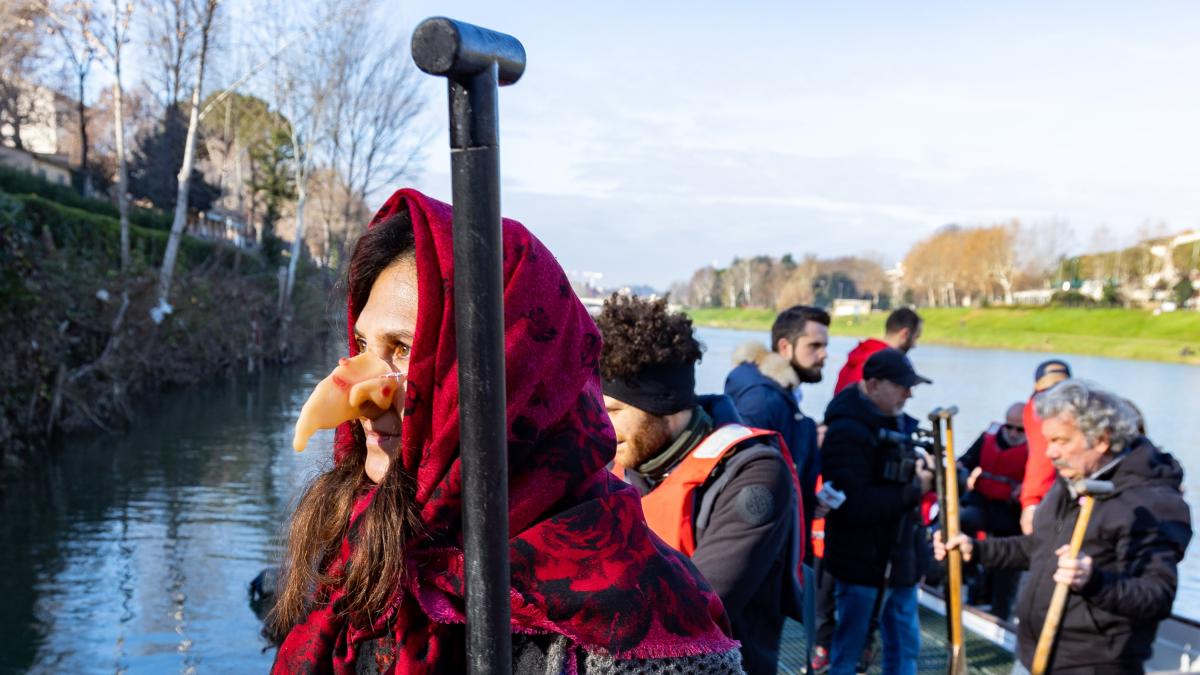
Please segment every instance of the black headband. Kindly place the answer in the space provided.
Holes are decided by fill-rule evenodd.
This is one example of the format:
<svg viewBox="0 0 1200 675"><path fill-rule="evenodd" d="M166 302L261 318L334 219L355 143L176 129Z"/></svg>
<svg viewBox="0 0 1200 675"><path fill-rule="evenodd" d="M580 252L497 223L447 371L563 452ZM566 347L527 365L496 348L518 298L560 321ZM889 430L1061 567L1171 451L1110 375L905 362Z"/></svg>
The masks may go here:
<svg viewBox="0 0 1200 675"><path fill-rule="evenodd" d="M603 379L603 393L624 403L654 415L665 416L696 406L694 363L675 366L658 366L650 368L635 375L612 379Z"/></svg>

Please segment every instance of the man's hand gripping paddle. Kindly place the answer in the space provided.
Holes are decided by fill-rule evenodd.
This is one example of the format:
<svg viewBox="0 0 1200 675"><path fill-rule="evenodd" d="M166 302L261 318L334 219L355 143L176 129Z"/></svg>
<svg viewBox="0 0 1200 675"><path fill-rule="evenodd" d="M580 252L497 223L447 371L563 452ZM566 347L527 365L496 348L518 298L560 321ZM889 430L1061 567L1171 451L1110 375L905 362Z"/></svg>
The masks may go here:
<svg viewBox="0 0 1200 675"><path fill-rule="evenodd" d="M959 412L956 406L934 408L928 416L933 425L935 442L934 447L935 478L940 504L939 518L944 541L948 541L960 533L959 514L958 476L954 448L952 419ZM947 551L945 588L948 646L947 671L949 675L963 675L967 672L964 629L962 619L963 604L962 591L963 578L962 569L962 551L956 548ZM944 446L942 428L944 424Z"/></svg>
<svg viewBox="0 0 1200 675"><path fill-rule="evenodd" d="M1052 649L1058 633L1070 589L1069 584L1058 582L1056 585L1036 647L1031 670L1031 675L1042 675L1047 672ZM1080 480L1073 483L1073 488L1076 494L1081 495L1080 509L1071 538L1068 555L1073 559L1079 556L1088 524L1092 514L1096 495L1111 494L1114 488L1112 482L1095 480Z"/></svg>

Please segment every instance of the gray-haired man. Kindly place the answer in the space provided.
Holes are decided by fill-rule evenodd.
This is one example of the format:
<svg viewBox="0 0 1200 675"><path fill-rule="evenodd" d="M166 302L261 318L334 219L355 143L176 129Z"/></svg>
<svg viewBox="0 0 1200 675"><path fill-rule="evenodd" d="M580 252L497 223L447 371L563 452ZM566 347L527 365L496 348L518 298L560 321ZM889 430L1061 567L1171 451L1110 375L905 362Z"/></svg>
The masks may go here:
<svg viewBox="0 0 1200 675"><path fill-rule="evenodd" d="M1033 534L973 542L961 534L950 541L949 548L961 548L966 559L978 559L984 566L1027 569L1030 573L1017 604L1019 662L1012 672L1023 673L1030 666L1056 582L1069 584L1071 591L1049 669L1053 673L1143 673L1143 662L1150 656L1158 622L1169 616L1177 586L1177 567L1192 535L1189 510L1181 495L1182 468L1172 456L1159 450L1138 432L1138 415L1125 400L1090 383L1072 379L1061 382L1036 402L1048 445L1046 451L1060 476L1035 514ZM1080 557L1068 557L1068 543L1080 505L1070 484L1083 478L1112 481L1114 492L1097 498ZM944 558L945 547L935 538L935 557Z"/></svg>

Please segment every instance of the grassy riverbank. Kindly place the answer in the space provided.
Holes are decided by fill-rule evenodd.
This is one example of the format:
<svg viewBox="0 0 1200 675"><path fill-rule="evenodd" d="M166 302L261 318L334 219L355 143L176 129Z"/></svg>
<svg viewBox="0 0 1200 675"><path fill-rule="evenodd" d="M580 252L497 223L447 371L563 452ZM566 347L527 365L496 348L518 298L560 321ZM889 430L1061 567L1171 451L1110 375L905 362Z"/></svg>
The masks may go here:
<svg viewBox="0 0 1200 675"><path fill-rule="evenodd" d="M1200 364L1200 312L1178 312L1155 315L1150 311L1124 309L1035 308L995 308L983 309L935 308L919 310L925 321L922 341L932 344L1093 355L1117 358ZM690 314L698 325L749 330L768 331L775 315L770 309L691 309ZM835 335L854 336L882 336L886 312L876 312L867 317L836 318L830 331Z"/></svg>

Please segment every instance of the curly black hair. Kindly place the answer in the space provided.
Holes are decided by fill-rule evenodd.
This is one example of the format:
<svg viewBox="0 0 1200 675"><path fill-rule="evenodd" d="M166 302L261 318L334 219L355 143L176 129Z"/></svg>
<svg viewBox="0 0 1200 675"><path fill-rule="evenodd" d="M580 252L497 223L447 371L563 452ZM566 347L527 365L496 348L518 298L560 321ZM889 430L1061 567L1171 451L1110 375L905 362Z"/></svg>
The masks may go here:
<svg viewBox="0 0 1200 675"><path fill-rule="evenodd" d="M670 312L667 298L649 300L631 296L622 296L615 293L605 303L596 321L603 337L600 367L601 376L607 379L635 376L651 367L692 365L701 359L704 347L694 338L692 321L686 314Z"/></svg>

